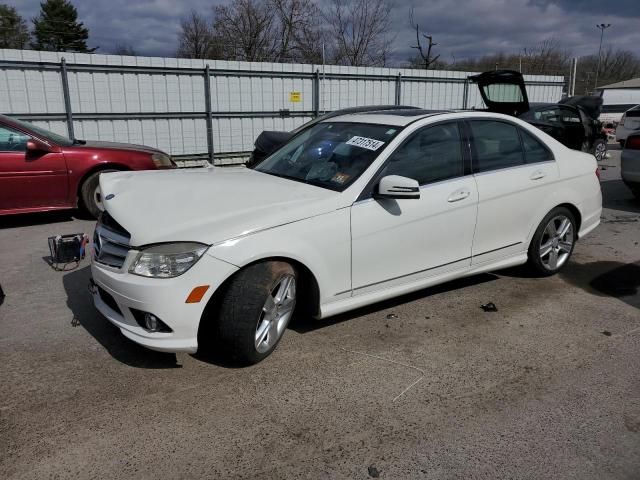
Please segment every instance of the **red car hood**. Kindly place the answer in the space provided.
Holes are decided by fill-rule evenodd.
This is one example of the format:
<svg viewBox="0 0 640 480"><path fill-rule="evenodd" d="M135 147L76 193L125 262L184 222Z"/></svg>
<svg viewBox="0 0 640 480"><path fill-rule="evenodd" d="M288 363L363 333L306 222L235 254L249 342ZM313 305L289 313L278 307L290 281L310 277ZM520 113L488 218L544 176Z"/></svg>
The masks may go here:
<svg viewBox="0 0 640 480"><path fill-rule="evenodd" d="M153 154L154 153L165 153L158 149L142 145L138 145L126 143L100 141L88 140L82 144L78 143L68 148L87 149L94 149L92 148L128 151L135 151Z"/></svg>

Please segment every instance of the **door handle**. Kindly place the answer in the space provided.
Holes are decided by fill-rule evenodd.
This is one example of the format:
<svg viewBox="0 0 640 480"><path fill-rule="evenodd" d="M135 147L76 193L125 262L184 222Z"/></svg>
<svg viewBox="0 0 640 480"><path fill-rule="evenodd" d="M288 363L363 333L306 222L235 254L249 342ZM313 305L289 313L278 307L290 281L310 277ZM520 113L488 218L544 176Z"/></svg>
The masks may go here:
<svg viewBox="0 0 640 480"><path fill-rule="evenodd" d="M535 171L530 177L531 180L538 180L543 178L546 176L544 172L542 171Z"/></svg>
<svg viewBox="0 0 640 480"><path fill-rule="evenodd" d="M450 203L460 201L470 196L470 190L464 189L463 189L452 193L448 198L447 201Z"/></svg>

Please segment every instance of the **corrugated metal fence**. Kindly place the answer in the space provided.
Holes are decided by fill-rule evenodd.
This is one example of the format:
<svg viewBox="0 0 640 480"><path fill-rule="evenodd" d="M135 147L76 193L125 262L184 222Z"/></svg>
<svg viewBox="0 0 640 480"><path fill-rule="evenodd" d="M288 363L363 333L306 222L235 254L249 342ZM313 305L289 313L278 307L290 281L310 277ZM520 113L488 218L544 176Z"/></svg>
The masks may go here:
<svg viewBox="0 0 640 480"><path fill-rule="evenodd" d="M34 122L57 133L79 138L144 144L157 147L176 156L204 156L219 163L228 163L250 151L257 135L264 130L291 130L322 112L359 105L411 105L431 109L482 108L482 101L475 85L470 85L466 77L474 72L434 71L382 68L263 63L66 53L0 49L0 105L3 113ZM563 92L564 76L525 76L530 102L558 102Z"/></svg>

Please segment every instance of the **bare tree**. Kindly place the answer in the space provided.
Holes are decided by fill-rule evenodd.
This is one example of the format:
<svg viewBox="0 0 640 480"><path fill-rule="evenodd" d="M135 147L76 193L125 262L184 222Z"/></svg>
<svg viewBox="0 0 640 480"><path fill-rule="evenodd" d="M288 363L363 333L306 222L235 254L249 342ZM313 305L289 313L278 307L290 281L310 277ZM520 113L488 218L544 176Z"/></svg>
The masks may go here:
<svg viewBox="0 0 640 480"><path fill-rule="evenodd" d="M312 0L268 0L276 13L279 44L274 61L316 61L321 55L321 31L316 25L321 12Z"/></svg>
<svg viewBox="0 0 640 480"><path fill-rule="evenodd" d="M120 43L115 46L113 53L114 55L133 56L137 56L138 54L134 48L129 44L124 43Z"/></svg>
<svg viewBox="0 0 640 480"><path fill-rule="evenodd" d="M281 44L278 34L276 13L268 3L258 0L232 0L231 4L214 6L214 15L213 32L223 51L223 58L247 61L269 61L276 57Z"/></svg>
<svg viewBox="0 0 640 480"><path fill-rule="evenodd" d="M525 47L521 56L522 66L522 71L531 74L547 74L558 73L563 74L568 67L570 55L566 50L562 49L558 41L554 38L542 40L539 44L532 47Z"/></svg>
<svg viewBox="0 0 640 480"><path fill-rule="evenodd" d="M333 47L333 60L338 63L356 66L384 65L389 54L391 42L389 38L391 4L386 0L332 0L324 14L335 43Z"/></svg>
<svg viewBox="0 0 640 480"><path fill-rule="evenodd" d="M211 26L206 18L193 9L189 15L181 19L180 25L181 29L179 36L179 46L177 52L178 57L197 59L216 58L216 50L214 46L214 38Z"/></svg>
<svg viewBox="0 0 640 480"><path fill-rule="evenodd" d="M426 52L420 40L420 31L419 24L414 21L414 11L412 7L410 11L410 23L413 29L415 27L416 35L416 45L410 47L417 50L421 60L420 63L421 67L427 70L440 58L440 53L432 58L432 47L439 45L433 42L433 36L422 33L422 37L427 40Z"/></svg>
<svg viewBox="0 0 640 480"><path fill-rule="evenodd" d="M630 51L609 49L602 51L601 58L600 75L597 87L626 80L640 76L640 56ZM581 57L578 61L576 80L576 91L588 94L593 87L593 77L597 68L598 60L597 54L588 56Z"/></svg>

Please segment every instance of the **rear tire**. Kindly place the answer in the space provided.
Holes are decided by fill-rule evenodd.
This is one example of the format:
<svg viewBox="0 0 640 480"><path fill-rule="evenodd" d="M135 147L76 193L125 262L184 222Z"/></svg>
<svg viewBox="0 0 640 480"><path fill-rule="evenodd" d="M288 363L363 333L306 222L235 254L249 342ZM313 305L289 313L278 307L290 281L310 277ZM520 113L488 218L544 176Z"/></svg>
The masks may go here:
<svg viewBox="0 0 640 480"><path fill-rule="evenodd" d="M528 264L531 269L540 276L550 276L561 270L567 263L573 251L577 235L575 218L572 212L564 207L557 207L547 214L536 230L531 241L528 252Z"/></svg>
<svg viewBox="0 0 640 480"><path fill-rule="evenodd" d="M215 322L216 327L212 329L215 336L215 342L228 358L239 365L251 365L260 362L274 351L283 335L294 313L296 300L296 291L298 275L294 268L289 263L278 261L268 261L252 265L238 272L230 281L223 293L216 313L217 318L208 320Z"/></svg>
<svg viewBox="0 0 640 480"><path fill-rule="evenodd" d="M85 180L80 189L80 207L87 212L94 218L98 218L101 212L102 196L99 190L99 174L118 171L113 169L109 169L107 170L102 170L89 175Z"/></svg>
<svg viewBox="0 0 640 480"><path fill-rule="evenodd" d="M592 147L592 153L597 161L601 161L606 158L607 150L607 144L604 139L596 139Z"/></svg>

